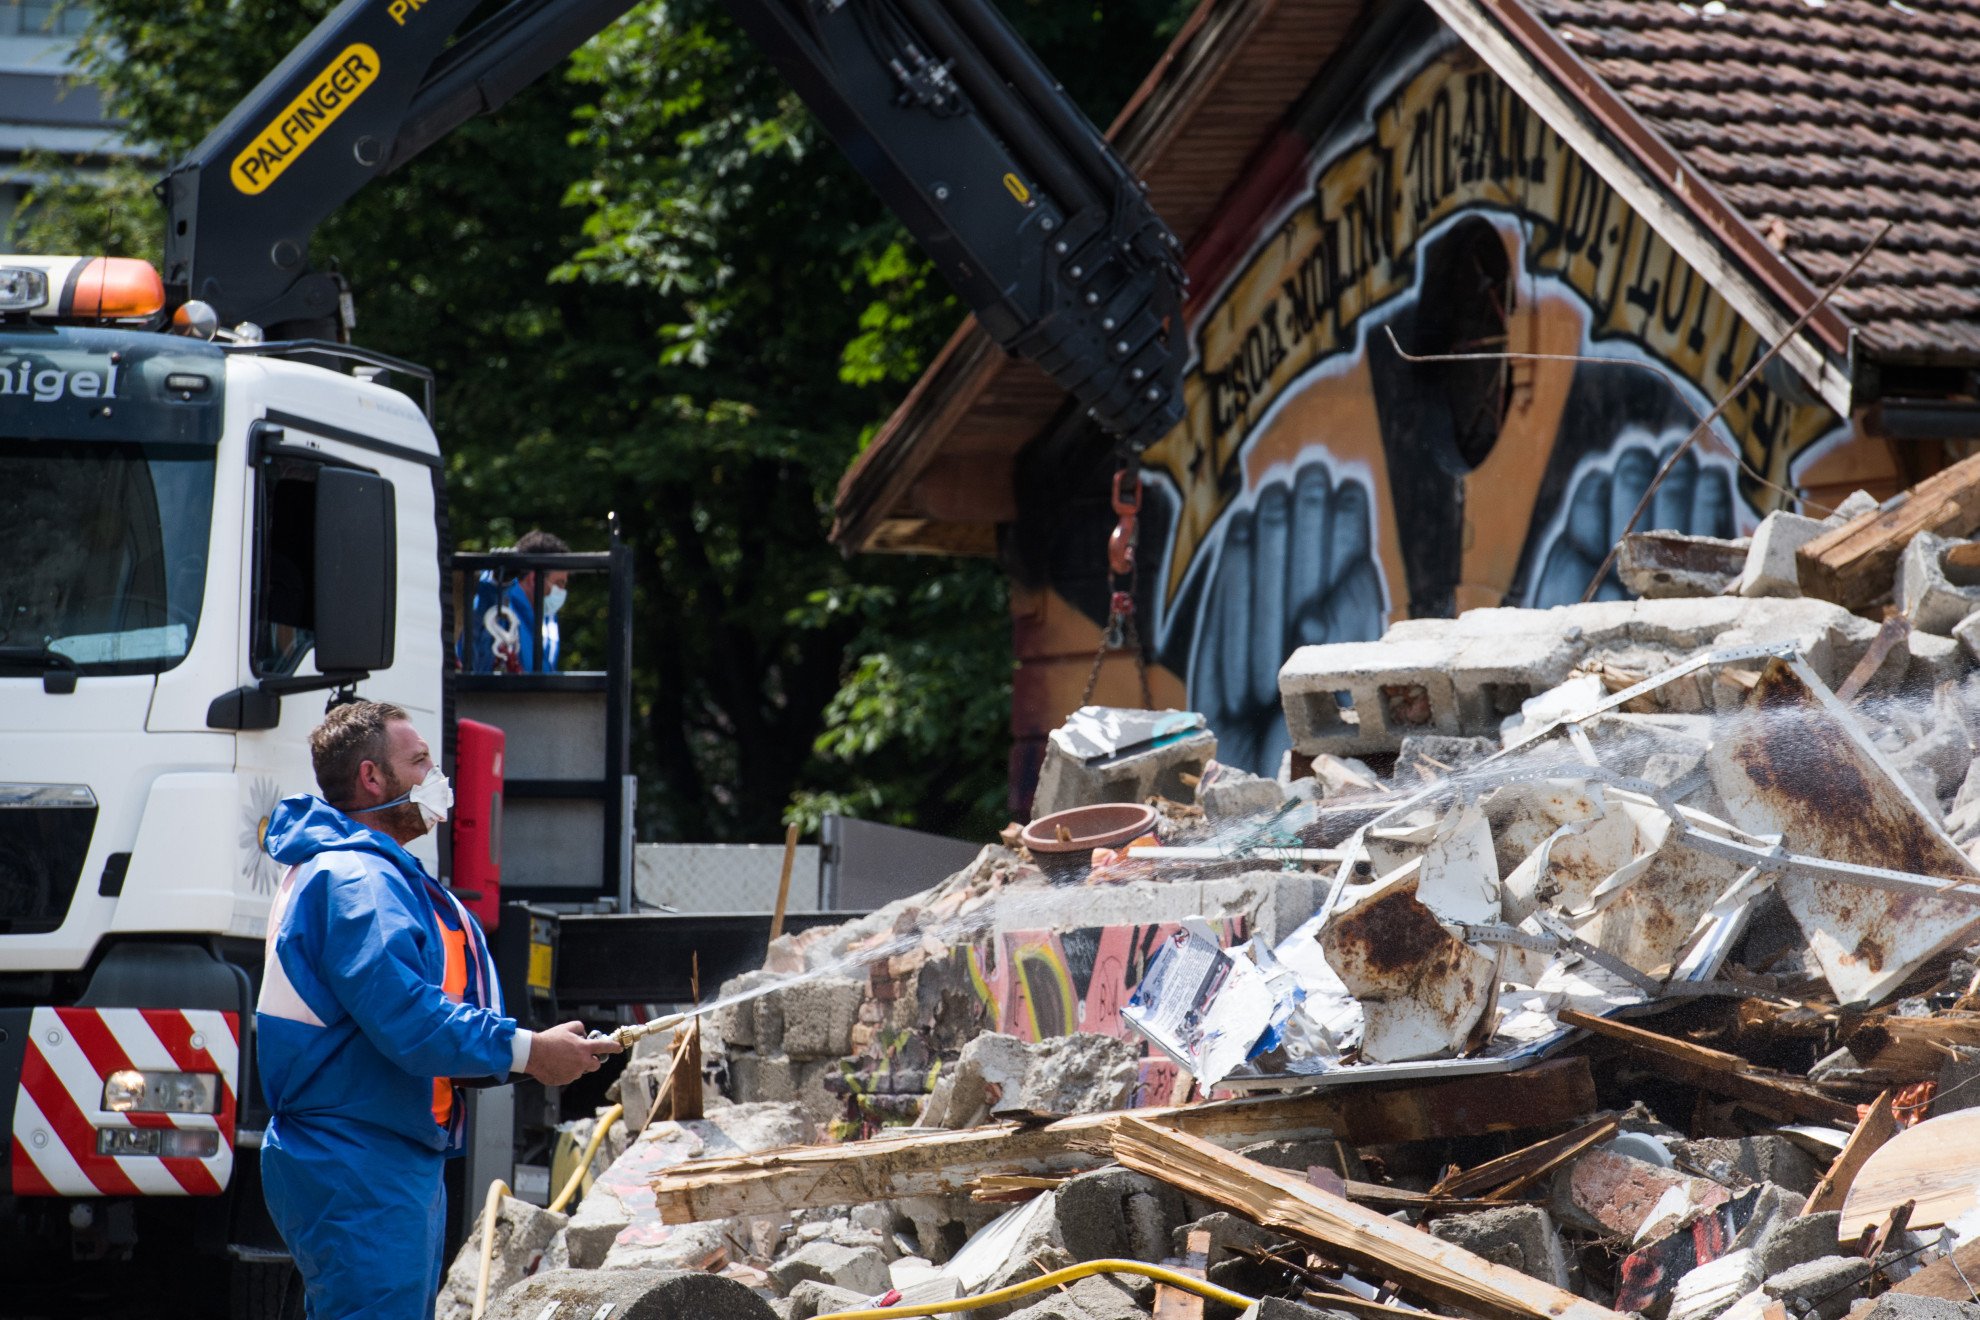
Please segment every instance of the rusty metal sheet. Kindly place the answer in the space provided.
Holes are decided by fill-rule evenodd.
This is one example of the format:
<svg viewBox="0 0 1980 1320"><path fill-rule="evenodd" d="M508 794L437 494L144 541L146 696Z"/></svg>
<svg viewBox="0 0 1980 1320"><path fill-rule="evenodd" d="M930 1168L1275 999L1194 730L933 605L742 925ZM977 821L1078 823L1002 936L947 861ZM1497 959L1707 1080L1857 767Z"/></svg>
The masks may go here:
<svg viewBox="0 0 1980 1320"><path fill-rule="evenodd" d="M1750 833L1779 835L1788 851L1962 882L1980 879L1980 872L1946 835L1903 779L1858 729L1846 710L1804 663L1777 659L1767 664L1743 708L1725 721L1708 759L1710 773L1733 824ZM1792 869L1777 887L1808 941L1820 969L1843 1004L1873 1003L1887 996L1921 963L1979 925L1980 916L1970 904L1918 894L1890 892Z"/></svg>
<svg viewBox="0 0 1980 1320"><path fill-rule="evenodd" d="M1612 811L1634 821L1640 841L1650 848L1614 873L1588 903L1593 913L1584 917L1579 909L1570 913L1582 938L1641 971L1657 976L1666 975L1716 902L1731 889L1745 869L1738 863L1685 847L1669 816L1654 805L1623 801L1621 794L1612 794Z"/></svg>
<svg viewBox="0 0 1980 1320"><path fill-rule="evenodd" d="M1449 930L1443 922L1487 922L1499 917L1498 880L1489 825L1478 808L1467 806L1452 812L1423 854L1334 916L1317 935L1324 955L1349 991L1362 1003L1364 1019L1362 1055L1371 1062L1393 1062L1449 1056L1461 1052L1492 1010L1500 959L1496 948L1476 948Z"/></svg>

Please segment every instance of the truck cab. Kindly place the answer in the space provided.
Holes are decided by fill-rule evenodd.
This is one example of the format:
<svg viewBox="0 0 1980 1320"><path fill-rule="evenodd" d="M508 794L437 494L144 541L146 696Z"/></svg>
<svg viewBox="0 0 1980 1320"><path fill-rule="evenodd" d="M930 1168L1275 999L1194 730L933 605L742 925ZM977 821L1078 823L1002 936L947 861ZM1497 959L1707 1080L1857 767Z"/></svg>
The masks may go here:
<svg viewBox="0 0 1980 1320"><path fill-rule="evenodd" d="M252 1251L260 1199L252 1165L263 1125L248 1041L277 866L261 848L270 812L284 795L315 791L307 740L332 694L361 683L364 697L400 704L439 746L444 686L439 445L421 404L383 382L376 354L353 372L334 344L296 348L165 332L163 283L146 263L111 258L0 258L0 1100L10 1111L11 1153L0 1169L0 1216L11 1212L29 1271L37 1258L126 1253L134 1241L195 1237ZM439 873L431 838L413 849Z"/></svg>

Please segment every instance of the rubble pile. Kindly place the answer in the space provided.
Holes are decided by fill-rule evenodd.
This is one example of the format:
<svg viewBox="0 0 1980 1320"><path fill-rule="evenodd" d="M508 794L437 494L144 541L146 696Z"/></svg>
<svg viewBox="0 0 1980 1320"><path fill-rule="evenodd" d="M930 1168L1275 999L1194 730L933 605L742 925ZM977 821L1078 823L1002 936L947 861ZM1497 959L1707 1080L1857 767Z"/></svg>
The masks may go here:
<svg viewBox="0 0 1980 1320"><path fill-rule="evenodd" d="M1980 1316L1980 803L1979 546L1917 530L1897 546L1865 539L1890 512L1856 501L1828 524L1777 513L1744 544L1650 534L1626 548L1624 578L1647 599L1398 623L1381 642L1302 648L1280 673L1292 751L1274 778L1219 765L1214 732L1192 713L1082 710L1051 741L1034 850L1015 833L930 890L847 925L778 939L763 969L724 986L697 1028L711 1093L705 1119L650 1118L672 1051L642 1047L619 1084L628 1143L569 1218L506 1201L495 1230L496 1314L541 1315L554 1298L662 1315L842 1316L948 1314L1045 1320L1444 1316L1770 1320ZM1836 546L1884 565L1890 601L1815 599L1802 583L1865 580ZM1083 808L1128 802L1156 808L1145 834L1120 840ZM457 1317L481 1262L472 1243L452 1272L441 1315Z"/></svg>

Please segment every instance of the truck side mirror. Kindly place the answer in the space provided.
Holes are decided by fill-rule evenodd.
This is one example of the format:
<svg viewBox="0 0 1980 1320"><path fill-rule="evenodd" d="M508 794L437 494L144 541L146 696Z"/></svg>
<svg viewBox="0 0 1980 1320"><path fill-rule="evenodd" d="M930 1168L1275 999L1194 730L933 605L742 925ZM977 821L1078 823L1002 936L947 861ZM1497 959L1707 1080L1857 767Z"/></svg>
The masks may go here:
<svg viewBox="0 0 1980 1320"><path fill-rule="evenodd" d="M317 476L315 496L315 556L314 607L316 666L321 673L385 670L393 664L396 626L396 529L394 488L389 481L373 473L326 466Z"/></svg>

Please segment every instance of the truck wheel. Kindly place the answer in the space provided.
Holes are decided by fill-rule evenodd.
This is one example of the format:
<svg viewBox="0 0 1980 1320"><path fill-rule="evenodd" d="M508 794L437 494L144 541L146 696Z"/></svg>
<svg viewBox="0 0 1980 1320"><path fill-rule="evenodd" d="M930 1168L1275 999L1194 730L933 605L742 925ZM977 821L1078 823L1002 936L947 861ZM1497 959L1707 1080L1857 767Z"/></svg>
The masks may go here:
<svg viewBox="0 0 1980 1320"><path fill-rule="evenodd" d="M300 1274L292 1263L285 1261L264 1262L235 1260L231 1273L229 1320L304 1320L304 1289Z"/></svg>

